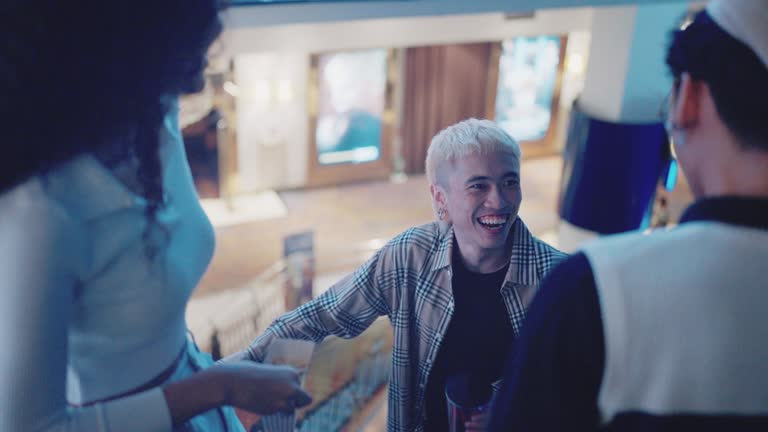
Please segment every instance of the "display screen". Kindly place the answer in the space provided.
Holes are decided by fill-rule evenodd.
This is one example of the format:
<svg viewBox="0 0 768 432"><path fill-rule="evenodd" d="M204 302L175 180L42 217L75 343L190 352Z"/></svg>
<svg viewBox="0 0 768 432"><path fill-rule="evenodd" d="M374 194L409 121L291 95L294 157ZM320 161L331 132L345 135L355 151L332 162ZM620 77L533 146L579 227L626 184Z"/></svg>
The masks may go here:
<svg viewBox="0 0 768 432"><path fill-rule="evenodd" d="M545 137L550 126L560 60L560 46L561 40L559 36L538 36L534 37L519 37L503 41L499 65L499 74L495 110L495 122L518 141L535 141Z"/></svg>
<svg viewBox="0 0 768 432"><path fill-rule="evenodd" d="M382 121L386 103L387 67L387 50L381 48L375 50L352 51L321 55L318 62L318 112L315 139L318 161L322 165L371 162L381 158L381 143Z"/></svg>

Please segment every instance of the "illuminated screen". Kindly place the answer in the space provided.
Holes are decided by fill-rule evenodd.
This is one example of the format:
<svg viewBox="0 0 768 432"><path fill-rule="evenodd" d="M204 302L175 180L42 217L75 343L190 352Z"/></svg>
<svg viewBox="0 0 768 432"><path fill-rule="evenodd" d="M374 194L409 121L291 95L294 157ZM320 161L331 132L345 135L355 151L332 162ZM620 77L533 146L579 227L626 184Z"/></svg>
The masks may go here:
<svg viewBox="0 0 768 432"><path fill-rule="evenodd" d="M381 158L381 141L382 119L385 107L387 76L387 51L383 49L354 51L319 56L318 71L319 109L315 134L318 162L323 165L372 162Z"/></svg>
<svg viewBox="0 0 768 432"><path fill-rule="evenodd" d="M535 37L518 37L502 42L502 51L499 63L499 75L495 111L495 122L518 141L535 141L545 137L550 125L553 101L560 61L560 36L537 36Z"/></svg>

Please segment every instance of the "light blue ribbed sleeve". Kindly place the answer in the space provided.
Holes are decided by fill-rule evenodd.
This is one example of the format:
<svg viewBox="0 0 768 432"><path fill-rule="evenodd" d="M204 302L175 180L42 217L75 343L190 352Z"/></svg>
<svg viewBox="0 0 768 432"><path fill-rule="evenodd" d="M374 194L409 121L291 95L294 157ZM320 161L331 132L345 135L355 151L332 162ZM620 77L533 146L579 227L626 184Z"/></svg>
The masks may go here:
<svg viewBox="0 0 768 432"><path fill-rule="evenodd" d="M86 408L69 408L66 399L67 343L69 319L74 307L74 293L78 278L88 262L88 238L83 226L67 214L65 210L47 197L39 179L32 179L0 195L0 432L171 432L171 419L162 391L156 389L134 396Z"/></svg>

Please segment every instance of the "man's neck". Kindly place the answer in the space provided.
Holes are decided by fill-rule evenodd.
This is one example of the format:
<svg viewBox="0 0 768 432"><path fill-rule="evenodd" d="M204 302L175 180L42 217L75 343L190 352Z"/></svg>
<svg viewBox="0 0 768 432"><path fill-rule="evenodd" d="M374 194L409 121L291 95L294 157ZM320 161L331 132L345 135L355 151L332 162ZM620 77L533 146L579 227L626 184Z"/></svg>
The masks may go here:
<svg viewBox="0 0 768 432"><path fill-rule="evenodd" d="M749 151L742 151L737 154L732 154L715 167L713 171L702 180L703 196L707 197L720 196L743 196L768 198L768 152L753 150Z"/></svg>
<svg viewBox="0 0 768 432"><path fill-rule="evenodd" d="M496 250L489 250L485 249L477 250L472 250L472 248L465 248L465 250L458 246L458 250L459 256L467 269L472 272L485 274L497 271L506 266L509 262L510 257L507 248Z"/></svg>

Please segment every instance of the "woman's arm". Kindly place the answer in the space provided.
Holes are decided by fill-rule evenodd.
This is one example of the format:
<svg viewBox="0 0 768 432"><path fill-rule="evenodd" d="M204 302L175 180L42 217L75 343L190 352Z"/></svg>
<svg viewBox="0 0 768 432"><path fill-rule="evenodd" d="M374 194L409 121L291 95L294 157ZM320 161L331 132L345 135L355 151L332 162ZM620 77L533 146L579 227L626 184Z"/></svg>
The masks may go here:
<svg viewBox="0 0 768 432"><path fill-rule="evenodd" d="M311 403L311 398L301 390L299 372L291 367L264 365L248 361L215 365L187 379L170 384L163 389L175 428L188 419L209 409L224 405L230 405L263 415L283 410L302 407Z"/></svg>
<svg viewBox="0 0 768 432"><path fill-rule="evenodd" d="M265 414L285 408L290 403L299 406L306 405L310 397L300 390L298 373L290 368L261 365L255 363L218 365L176 383L105 403L79 408L69 407L66 397L66 382L68 355L68 330L78 275L83 274L88 258L87 231L64 210L46 198L38 183L33 180L0 196L0 346L3 350L0 360L0 431L49 432L170 432L173 427L204 411L226 404Z"/></svg>

